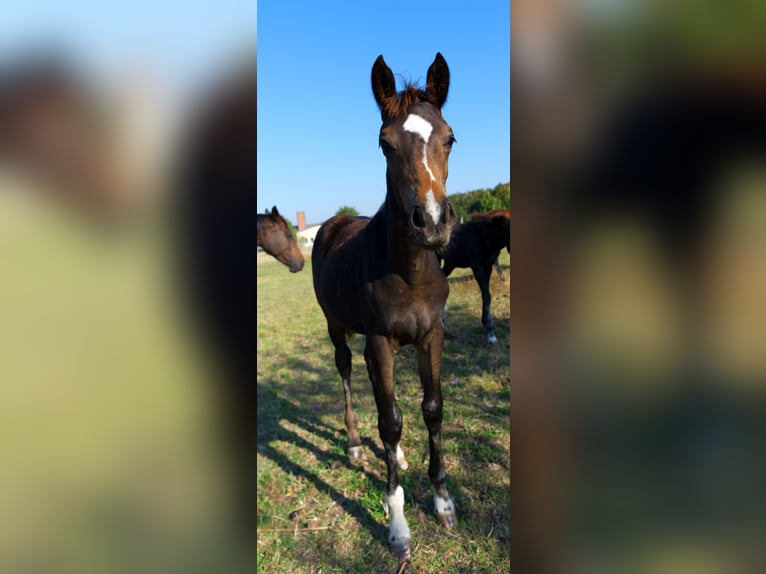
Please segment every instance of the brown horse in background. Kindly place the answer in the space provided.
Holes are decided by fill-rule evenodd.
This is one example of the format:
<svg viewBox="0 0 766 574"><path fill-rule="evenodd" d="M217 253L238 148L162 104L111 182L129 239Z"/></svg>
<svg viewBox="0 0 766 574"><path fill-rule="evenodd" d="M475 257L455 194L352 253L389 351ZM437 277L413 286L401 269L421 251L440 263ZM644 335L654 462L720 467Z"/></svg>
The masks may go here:
<svg viewBox="0 0 766 574"><path fill-rule="evenodd" d="M451 242L438 251L437 255L443 262L443 273L448 277L455 268L466 268L470 267L481 291L482 299L482 323L486 330L488 343L493 344L497 343L490 307L491 303L490 283L492 268L497 262L498 254L504 247L510 252L510 212L506 210L496 210L482 214L472 214L472 221L456 225Z"/></svg>
<svg viewBox="0 0 766 574"><path fill-rule="evenodd" d="M124 167L118 162L114 138L115 134L104 105L65 62L57 58L47 57L19 63L0 71L0 161L36 178L47 187L53 187L56 199L98 219L109 222L121 219L132 212L134 196L129 185Z"/></svg>
<svg viewBox="0 0 766 574"><path fill-rule="evenodd" d="M275 205L271 211L267 209L265 214L257 214L257 246L262 247L265 252L271 255L290 269L294 273L303 269L304 263L304 258L286 221L279 213Z"/></svg>
<svg viewBox="0 0 766 574"><path fill-rule="evenodd" d="M456 524L456 507L447 490L441 444L442 402L440 375L444 338L440 317L450 289L434 252L448 242L457 217L446 195L448 157L455 139L441 112L449 88L449 68L439 53L428 70L425 91L411 84L397 95L394 76L380 55L372 68L372 89L382 117L379 142L387 161L385 203L372 218L341 215L330 218L318 232L312 254L314 289L326 320L345 394L349 455L359 458L361 446L350 390L351 354L346 339L355 333L367 336L364 355L377 406L379 433L385 448L387 468L386 503L391 515L389 541L392 554L400 560L409 556L412 548L410 532L404 513L404 491L399 483L398 470L407 466L400 444L403 418L394 394L393 361L401 345L415 344L423 393L422 412L429 434L430 457L429 476L433 484L435 512L446 528Z"/></svg>

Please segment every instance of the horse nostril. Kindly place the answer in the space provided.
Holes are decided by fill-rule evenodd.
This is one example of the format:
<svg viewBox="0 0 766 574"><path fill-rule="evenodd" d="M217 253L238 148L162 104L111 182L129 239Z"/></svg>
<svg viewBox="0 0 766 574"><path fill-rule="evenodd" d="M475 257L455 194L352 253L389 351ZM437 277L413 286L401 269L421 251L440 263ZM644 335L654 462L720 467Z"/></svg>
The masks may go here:
<svg viewBox="0 0 766 574"><path fill-rule="evenodd" d="M413 211L412 218L412 223L414 227L422 228L425 227L425 221L423 215L422 210L420 206L416 206Z"/></svg>
<svg viewBox="0 0 766 574"><path fill-rule="evenodd" d="M456 214L453 207L450 202L447 202L447 209L443 209L442 212L441 222L446 224L450 221L456 221Z"/></svg>

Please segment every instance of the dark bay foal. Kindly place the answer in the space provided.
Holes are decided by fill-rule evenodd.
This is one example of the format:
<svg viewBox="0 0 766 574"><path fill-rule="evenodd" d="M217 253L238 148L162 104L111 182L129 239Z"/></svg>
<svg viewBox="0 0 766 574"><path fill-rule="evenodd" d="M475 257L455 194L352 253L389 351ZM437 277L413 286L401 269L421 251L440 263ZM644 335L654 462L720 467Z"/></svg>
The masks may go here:
<svg viewBox="0 0 766 574"><path fill-rule="evenodd" d="M510 211L496 210L482 214L474 214L471 221L464 224L459 224L455 227L451 241L443 248L438 251L438 258L443 261L443 273L448 277L455 268L471 268L482 294L482 323L486 330L488 343L496 345L497 339L494 333L494 326L490 310L491 296L489 287L493 265L497 262L498 255L504 247L510 252Z"/></svg>
<svg viewBox="0 0 766 574"><path fill-rule="evenodd" d="M449 88L449 69L440 53L429 68L425 90L411 84L397 94L393 74L380 55L372 68L372 89L382 117L379 142L387 161L385 202L373 218L336 216L328 220L317 234L312 255L314 289L326 320L345 394L349 456L359 458L361 445L350 392L351 355L346 338L355 333L366 335L365 358L378 412L378 430L385 448L387 468L386 502L391 515L389 542L393 555L401 560L409 556L412 546L409 527L404 515L404 493L398 479L398 469L407 467L400 445L403 418L394 394L393 361L401 345L415 344L423 393L422 412L429 434L430 458L429 473L434 489L435 513L447 528L457 523L455 505L447 490L441 445L442 401L440 374L444 337L440 317L450 289L434 251L448 243L456 216L446 194L448 156L456 138L440 112Z"/></svg>

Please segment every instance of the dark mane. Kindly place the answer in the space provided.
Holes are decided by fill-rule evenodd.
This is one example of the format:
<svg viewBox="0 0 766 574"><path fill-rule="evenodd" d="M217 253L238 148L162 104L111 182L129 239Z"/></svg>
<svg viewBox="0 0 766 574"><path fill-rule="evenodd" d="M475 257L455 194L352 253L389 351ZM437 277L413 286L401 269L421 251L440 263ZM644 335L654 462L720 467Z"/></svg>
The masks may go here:
<svg viewBox="0 0 766 574"><path fill-rule="evenodd" d="M275 214L271 212L267 214L257 214L257 232L260 233L266 230L268 225L268 221L271 220L276 224L281 226L282 225L286 228L289 234L289 227L284 217L280 214Z"/></svg>
<svg viewBox="0 0 766 574"><path fill-rule="evenodd" d="M402 91L398 93L396 98L392 98L385 102L385 108L380 111L390 118L402 117L407 114L416 103L428 103L437 104L429 99L425 90L420 88L414 83L407 83Z"/></svg>
<svg viewBox="0 0 766 574"><path fill-rule="evenodd" d="M257 233L261 233L265 231L266 225L266 220L268 216L267 216L263 214L257 214L256 221L257 219Z"/></svg>

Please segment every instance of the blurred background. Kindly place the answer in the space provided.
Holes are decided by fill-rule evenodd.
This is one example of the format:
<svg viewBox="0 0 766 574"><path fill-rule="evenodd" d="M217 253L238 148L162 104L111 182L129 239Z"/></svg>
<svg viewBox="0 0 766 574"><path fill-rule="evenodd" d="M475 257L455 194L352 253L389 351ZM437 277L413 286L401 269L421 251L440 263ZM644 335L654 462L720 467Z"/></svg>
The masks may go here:
<svg viewBox="0 0 766 574"><path fill-rule="evenodd" d="M81 0L57 5L23 2L4 5L0 29L0 333L0 572L234 572L246 560L234 543L225 514L227 490L211 394L221 375L209 338L186 301L177 252L177 210L185 201L177 180L177 164L207 100L239 69L254 70L256 17L254 2L135 2L110 5Z"/></svg>
<svg viewBox="0 0 766 574"><path fill-rule="evenodd" d="M766 398L766 38L766 10L760 2L515 0L511 5L511 146L513 183L512 426L515 542L514 557L521 571L586 572L754 572L763 569L766 498L763 494Z"/></svg>

